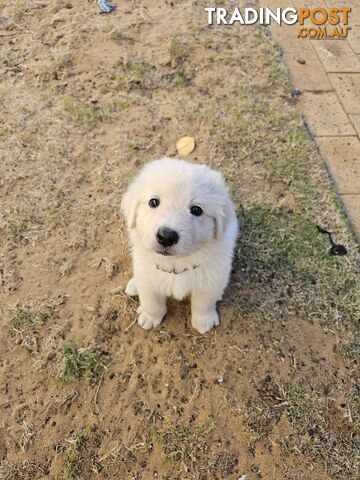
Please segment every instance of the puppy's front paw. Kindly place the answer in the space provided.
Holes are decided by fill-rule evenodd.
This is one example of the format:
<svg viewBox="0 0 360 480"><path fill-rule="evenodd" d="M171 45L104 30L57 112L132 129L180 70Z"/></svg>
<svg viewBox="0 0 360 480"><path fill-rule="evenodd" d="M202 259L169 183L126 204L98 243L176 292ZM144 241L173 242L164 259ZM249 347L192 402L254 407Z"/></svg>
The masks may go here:
<svg viewBox="0 0 360 480"><path fill-rule="evenodd" d="M128 283L126 287L125 292L128 296L137 296L138 294L136 285L135 280L134 278L131 278Z"/></svg>
<svg viewBox="0 0 360 480"><path fill-rule="evenodd" d="M220 322L218 314L215 309L209 312L204 314L192 313L192 324L193 328L197 330L200 334L204 334L214 327L219 325Z"/></svg>
<svg viewBox="0 0 360 480"><path fill-rule="evenodd" d="M162 318L156 318L152 317L146 313L142 311L139 315L138 319L138 323L143 329L148 330L155 328L162 323Z"/></svg>

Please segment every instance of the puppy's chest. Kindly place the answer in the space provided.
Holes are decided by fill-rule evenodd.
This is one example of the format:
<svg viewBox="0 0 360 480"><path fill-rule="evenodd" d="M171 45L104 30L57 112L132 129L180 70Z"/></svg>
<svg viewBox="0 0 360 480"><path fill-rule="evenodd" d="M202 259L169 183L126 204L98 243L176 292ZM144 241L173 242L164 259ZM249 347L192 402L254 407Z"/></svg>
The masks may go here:
<svg viewBox="0 0 360 480"><path fill-rule="evenodd" d="M173 297L178 300L182 300L183 299L194 291L199 280L198 278L200 272L195 270L177 271L178 270L165 272L165 271L158 269L156 271L156 278L153 280L158 282L159 288L162 294Z"/></svg>

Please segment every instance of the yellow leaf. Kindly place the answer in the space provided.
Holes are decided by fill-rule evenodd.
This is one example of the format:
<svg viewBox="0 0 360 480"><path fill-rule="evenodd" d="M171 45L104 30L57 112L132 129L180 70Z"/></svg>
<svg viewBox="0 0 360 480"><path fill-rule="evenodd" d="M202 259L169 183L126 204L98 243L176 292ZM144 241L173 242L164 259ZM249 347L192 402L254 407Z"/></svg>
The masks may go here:
<svg viewBox="0 0 360 480"><path fill-rule="evenodd" d="M186 136L179 139L176 144L176 149L177 147L178 152L181 156L185 156L188 155L194 150L195 146L195 141L193 137Z"/></svg>

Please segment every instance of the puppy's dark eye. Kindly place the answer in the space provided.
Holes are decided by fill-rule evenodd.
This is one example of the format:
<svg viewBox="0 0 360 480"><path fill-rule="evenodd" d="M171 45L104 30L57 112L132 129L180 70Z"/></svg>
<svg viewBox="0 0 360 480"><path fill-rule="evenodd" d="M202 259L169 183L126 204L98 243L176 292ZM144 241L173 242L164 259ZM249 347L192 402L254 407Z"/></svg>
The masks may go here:
<svg viewBox="0 0 360 480"><path fill-rule="evenodd" d="M191 214L195 216L201 216L203 212L202 208L200 206L194 205L196 206L192 206L190 209Z"/></svg>
<svg viewBox="0 0 360 480"><path fill-rule="evenodd" d="M149 206L152 208L156 208L158 207L160 203L160 199L155 197L156 198L151 198L149 201Z"/></svg>

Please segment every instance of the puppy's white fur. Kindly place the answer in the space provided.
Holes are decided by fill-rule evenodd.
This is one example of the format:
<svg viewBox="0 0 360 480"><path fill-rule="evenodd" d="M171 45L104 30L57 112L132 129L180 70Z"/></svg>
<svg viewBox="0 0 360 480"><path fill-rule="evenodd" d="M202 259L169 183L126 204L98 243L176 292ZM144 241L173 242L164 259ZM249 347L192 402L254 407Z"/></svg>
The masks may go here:
<svg viewBox="0 0 360 480"><path fill-rule="evenodd" d="M150 163L145 166L129 187L122 200L122 211L126 217L132 249L133 277L128 283L126 293L131 296L138 295L140 301L138 323L145 329L154 328L161 323L166 313L166 298L171 296L179 300L191 295L192 326L202 334L219 324L219 319L215 304L221 299L230 275L234 247L237 234L237 221L235 211L222 175L205 165L198 165L175 159L165 158ZM156 236L157 232L162 226L175 230L179 236L179 242L167 248L160 246ZM204 213L200 216L191 215L190 208L195 205L201 206ZM148 201L153 198L158 198L160 202L157 208L151 208Z"/></svg>

